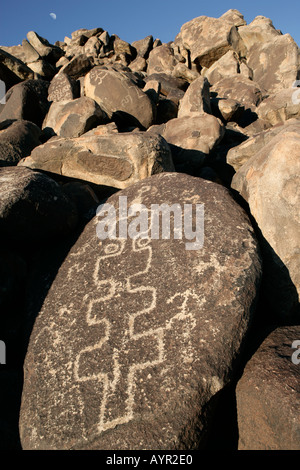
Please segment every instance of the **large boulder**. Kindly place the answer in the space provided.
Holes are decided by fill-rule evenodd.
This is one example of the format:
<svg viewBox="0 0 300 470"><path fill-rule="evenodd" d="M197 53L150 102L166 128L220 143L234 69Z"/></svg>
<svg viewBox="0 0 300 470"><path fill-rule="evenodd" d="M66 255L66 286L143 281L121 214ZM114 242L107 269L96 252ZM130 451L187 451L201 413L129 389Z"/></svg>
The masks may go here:
<svg viewBox="0 0 300 470"><path fill-rule="evenodd" d="M153 122L155 118L155 109L150 99L134 82L131 76L124 72L116 70L112 68L105 68L98 66L92 69L85 77L84 82L85 94L96 101L112 120L116 119L123 122L134 124L141 128L148 128Z"/></svg>
<svg viewBox="0 0 300 470"><path fill-rule="evenodd" d="M239 73L239 63L237 54L233 50L229 50L229 51L211 65L208 69L204 69L201 76L205 76L211 85L225 78L230 77L238 73Z"/></svg>
<svg viewBox="0 0 300 470"><path fill-rule="evenodd" d="M300 283L299 223L300 225L299 212L300 139L299 128L296 124L290 129L289 127L273 137L259 152L254 154L237 172L232 179L232 188L238 191L246 201L261 233L261 243L263 248L265 261L265 284L264 293L268 303L275 315L282 321L299 321L300 315L299 301Z"/></svg>
<svg viewBox="0 0 300 470"><path fill-rule="evenodd" d="M196 113L196 114L205 113L211 114L210 95L209 88L209 84L207 78L199 77L191 83L180 102L178 113L178 118L185 116L189 116Z"/></svg>
<svg viewBox="0 0 300 470"><path fill-rule="evenodd" d="M229 150L226 157L227 163L233 167L236 172L251 158L261 151L265 145L267 145L270 140L278 134L283 133L287 130L297 132L300 134L300 120L296 119L291 119L282 124L278 124L271 128L262 131L256 134L249 138L244 142L234 147Z"/></svg>
<svg viewBox="0 0 300 470"><path fill-rule="evenodd" d="M259 118L268 122L273 126L277 124L280 124L292 118L300 118L300 101L298 97L300 90L292 87L285 89L281 90L271 95L259 104L257 111Z"/></svg>
<svg viewBox="0 0 300 470"><path fill-rule="evenodd" d="M174 52L170 46L166 44L162 44L162 45L151 50L148 60L147 74L150 75L156 73L165 73L171 75L177 63L177 61L174 56Z"/></svg>
<svg viewBox="0 0 300 470"><path fill-rule="evenodd" d="M48 89L48 101L52 102L56 102L68 100L72 100L80 97L79 88L78 84L76 80L74 80L65 73L61 72L61 73L56 74L54 78L52 79Z"/></svg>
<svg viewBox="0 0 300 470"><path fill-rule="evenodd" d="M19 59L10 54L1 48L0 49L0 79L4 81L7 90L16 84L23 80L32 79L34 78L34 72L23 62Z"/></svg>
<svg viewBox="0 0 300 470"><path fill-rule="evenodd" d="M271 41L259 43L255 43L249 50L247 54L247 64L253 71L253 80L259 84L261 88L265 89L270 94L275 93L283 88L290 88L298 77L299 65L299 49L296 43L289 34L274 36Z"/></svg>
<svg viewBox="0 0 300 470"><path fill-rule="evenodd" d="M257 106L258 106L266 95L265 91L259 85L259 84L240 74L236 74L229 77L226 77L220 80L213 85L210 90L212 95L216 95L220 98L227 98L236 100L240 103L245 107L255 111Z"/></svg>
<svg viewBox="0 0 300 470"><path fill-rule="evenodd" d="M107 119L106 114L102 111L100 107L93 99L92 99L85 96L69 101L68 100L55 102L51 104L49 111L41 128L51 130L57 135L64 137L78 137L88 131L92 128L104 123Z"/></svg>
<svg viewBox="0 0 300 470"><path fill-rule="evenodd" d="M248 51L250 50L252 46L256 47L268 42L271 42L277 39L281 34L274 26L271 19L265 17L260 15L255 18L249 25L241 25L238 30L241 37Z"/></svg>
<svg viewBox="0 0 300 470"><path fill-rule="evenodd" d="M95 134L76 138L54 138L42 145L28 157L20 162L19 165L41 170L90 182L99 185L104 185L122 189L142 179L163 171L173 171L174 169L171 153L168 144L161 136L154 136L144 133L131 133L100 135Z"/></svg>
<svg viewBox="0 0 300 470"><path fill-rule="evenodd" d="M160 131L161 135L165 138L168 143L183 150L181 159L188 159L189 156L195 155L195 159L199 162L204 162L204 160L215 147L222 139L224 135L224 128L220 120L212 115L200 113L199 114L195 113L168 121Z"/></svg>
<svg viewBox="0 0 300 470"><path fill-rule="evenodd" d="M238 450L278 450L283 451L300 450L300 411L299 407L300 391L300 383L299 350L300 326L278 327L266 338L247 364L242 376L237 385L236 392L237 412L239 436Z"/></svg>
<svg viewBox="0 0 300 470"><path fill-rule="evenodd" d="M77 212L75 206L64 193L58 184L48 176L31 170L27 168L15 167L8 168L0 168L0 184L1 188L0 197L0 227L1 239L13 240L20 243L26 243L35 245L48 242L70 234L77 224Z"/></svg>
<svg viewBox="0 0 300 470"><path fill-rule="evenodd" d="M204 16L200 16L184 24L181 28L180 32L175 41L181 41L185 48L190 51L191 61L199 66L208 68L231 49L235 50L242 58L246 53L246 49L240 38L237 27L232 22L225 18L212 18Z"/></svg>
<svg viewBox="0 0 300 470"><path fill-rule="evenodd" d="M223 389L232 379L254 311L260 276L260 262L254 233L246 214L223 186L185 175L164 173L147 179L110 197L102 215L90 221L62 264L48 293L33 327L24 367L24 383L19 425L22 449L51 449L59 450L102 449L142 450L198 449L203 447L208 429L212 422L214 406ZM192 209L196 231L193 235L189 232L187 219L191 225L193 219L186 217L185 236L174 236L162 238L153 224L155 237L148 233L152 204L164 204L178 211ZM107 208L110 213L115 207L118 221L128 224L128 237L102 239L101 221ZM119 196L124 197L131 214L125 215ZM205 213L205 237L201 226L203 204ZM137 220L135 210L141 211L143 222ZM149 238L134 237L140 231Z"/></svg>
<svg viewBox="0 0 300 470"><path fill-rule="evenodd" d="M40 127L48 111L50 104L47 100L49 82L42 80L26 80L10 88L6 94L6 103L0 115L0 121L11 119L31 121Z"/></svg>
<svg viewBox="0 0 300 470"><path fill-rule="evenodd" d="M64 54L63 50L57 46L51 44L44 38L40 36L34 31L29 31L27 34L28 41L31 45L38 53L41 57L51 64L55 64Z"/></svg>
<svg viewBox="0 0 300 470"><path fill-rule="evenodd" d="M20 160L30 155L31 151L37 146L41 144L40 140L41 134L41 130L32 122L23 120L17 121L12 121L9 120L1 122L0 126L0 167L17 165Z"/></svg>
<svg viewBox="0 0 300 470"><path fill-rule="evenodd" d="M154 36L150 35L142 39L132 42L131 46L135 48L137 52L137 56L141 57L147 60L149 56L149 54L153 47L153 37Z"/></svg>

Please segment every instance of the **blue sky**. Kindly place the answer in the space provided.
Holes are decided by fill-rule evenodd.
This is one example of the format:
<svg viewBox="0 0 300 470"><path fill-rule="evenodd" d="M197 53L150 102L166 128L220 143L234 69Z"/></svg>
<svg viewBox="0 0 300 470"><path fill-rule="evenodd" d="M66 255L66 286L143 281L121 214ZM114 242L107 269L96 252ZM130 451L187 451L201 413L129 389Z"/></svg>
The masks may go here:
<svg viewBox="0 0 300 470"><path fill-rule="evenodd" d="M299 46L300 44L300 2L288 0L283 2L273 1L254 0L247 2L219 0L150 0L146 1L138 0L94 0L90 1L86 0L0 0L0 45L9 46L20 44L25 37L28 31L33 30L53 43L58 40L63 41L65 36L71 36L72 31L81 28L88 28L101 27L111 34L116 34L124 40L130 42L140 39L150 34L164 42L173 40L184 23L198 16L204 15L218 18L230 8L236 8L243 14L248 24L257 16L261 15L271 18L275 27L285 33L290 33ZM50 13L55 13L56 19L51 18Z"/></svg>

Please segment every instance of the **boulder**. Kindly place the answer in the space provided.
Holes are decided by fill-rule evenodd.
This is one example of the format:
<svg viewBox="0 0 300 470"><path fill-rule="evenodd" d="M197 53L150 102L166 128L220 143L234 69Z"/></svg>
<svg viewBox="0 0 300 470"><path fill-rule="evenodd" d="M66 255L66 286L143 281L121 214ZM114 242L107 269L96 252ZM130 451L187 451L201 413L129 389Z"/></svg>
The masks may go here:
<svg viewBox="0 0 300 470"><path fill-rule="evenodd" d="M184 96L180 102L178 113L178 118L186 116L190 116L194 114L198 114L205 113L211 114L210 97L209 84L207 78L199 77L191 83Z"/></svg>
<svg viewBox="0 0 300 470"><path fill-rule="evenodd" d="M245 57L246 49L240 38L237 27L232 22L222 18L212 18L204 16L200 16L184 24L181 28L179 35L174 42L180 38L184 47L190 51L191 57L191 61L196 64L201 68L205 67L208 68L231 49L235 50L241 57Z"/></svg>
<svg viewBox="0 0 300 470"><path fill-rule="evenodd" d="M240 74L236 74L229 77L227 77L220 80L213 85L210 90L212 95L216 95L220 98L227 98L235 100L242 104L246 109L250 109L255 111L257 107L266 95L264 90L255 82L249 79L244 77Z"/></svg>
<svg viewBox="0 0 300 470"><path fill-rule="evenodd" d="M29 42L28 40L24 39L23 38L22 44L22 48L24 55L24 60L23 60L26 64L40 59L41 57L39 53L36 50Z"/></svg>
<svg viewBox="0 0 300 470"><path fill-rule="evenodd" d="M300 118L300 99L297 97L300 96L300 89L292 88L288 88L279 91L271 95L262 102L260 104L257 110L257 113L260 118L270 123L272 126L283 123L288 120L292 118Z"/></svg>
<svg viewBox="0 0 300 470"><path fill-rule="evenodd" d="M245 213L222 186L180 174L163 173L144 180L110 197L106 202L120 213L119 196L126 197L128 208L143 209L143 233L147 235L152 204L179 205L179 211L186 204L193 207L195 224L197 203L205 206L205 235L203 249L196 243L197 249L186 249L185 237L157 238L134 238L133 226L137 221L132 211L128 218L123 214L120 219L130 225L131 237L101 239L99 230L100 216L90 221L62 264L47 294L33 328L24 365L24 381L19 425L23 450L105 450L178 450L201 449L213 418L213 409L224 388L234 377L236 364L254 312L261 270L257 244L252 227ZM196 233L202 232L198 224Z"/></svg>
<svg viewBox="0 0 300 470"><path fill-rule="evenodd" d="M11 121L7 120L0 123L0 167L17 165L20 160L28 156L35 147L41 144L40 140L41 130L33 123L29 121Z"/></svg>
<svg viewBox="0 0 300 470"><path fill-rule="evenodd" d="M297 132L300 134L300 120L295 119L291 119L283 124L278 124L271 128L263 130L249 138L244 142L237 146L230 149L227 155L227 163L235 169L236 173L249 159L253 157L261 151L265 145L267 145L270 140L278 134L286 131L287 130Z"/></svg>
<svg viewBox="0 0 300 470"><path fill-rule="evenodd" d="M101 49L102 44L99 38L94 36L91 36L87 41L84 46L84 52L87 56L91 56L98 57L99 54Z"/></svg>
<svg viewBox="0 0 300 470"><path fill-rule="evenodd" d="M48 92L49 82L42 80L26 80L14 86L6 92L6 103L0 115L0 122L8 119L27 120L34 123L40 127L48 111L50 104L47 100Z"/></svg>
<svg viewBox="0 0 300 470"><path fill-rule="evenodd" d="M197 150L207 156L213 148L220 142L224 134L224 129L220 120L213 116L208 114L198 114L193 114L173 119L167 122L163 131L162 134L167 141L169 143L185 149Z"/></svg>
<svg viewBox="0 0 300 470"><path fill-rule="evenodd" d="M180 99L184 96L184 92L186 91L189 86L189 84L186 79L178 78L179 77L174 77L165 73L157 73L149 75L144 79L146 83L154 80L160 83L160 93L167 97L171 94L173 95L178 94L178 99Z"/></svg>
<svg viewBox="0 0 300 470"><path fill-rule="evenodd" d="M245 19L241 12L240 12L236 9L230 9L221 16L220 17L221 20L224 20L231 23L237 27L243 26L247 24Z"/></svg>
<svg viewBox="0 0 300 470"><path fill-rule="evenodd" d="M64 55L64 51L60 48L51 44L44 38L40 36L34 31L29 31L27 34L27 38L32 47L37 51L40 56L46 60L51 64L55 64L59 59L60 57Z"/></svg>
<svg viewBox="0 0 300 470"><path fill-rule="evenodd" d="M261 244L264 250L265 274L265 284L263 292L274 315L282 321L299 321L300 315L299 295L300 287L299 267L300 263L299 244L299 206L300 142L299 125L292 128L288 128L273 137L259 152L254 154L237 172L232 179L232 188L238 191L247 202L261 234Z"/></svg>
<svg viewBox="0 0 300 470"><path fill-rule="evenodd" d="M170 46L166 44L162 44L162 45L152 49L149 55L148 61L147 74L150 75L157 73L162 73L171 74L177 63L177 61L174 56L174 52Z"/></svg>
<svg viewBox="0 0 300 470"><path fill-rule="evenodd" d="M212 114L219 118L226 123L230 121L234 121L239 120L239 118L242 114L244 110L244 106L243 106L237 101L233 99L228 98L226 99L222 98L220 99L213 99L211 105L212 110Z"/></svg>
<svg viewBox="0 0 300 470"><path fill-rule="evenodd" d="M293 38L288 34L273 37L272 41L254 44L247 53L247 63L253 71L253 80L259 84L261 88L265 89L270 94L275 93L283 88L290 88L298 77L299 63L299 49Z"/></svg>
<svg viewBox="0 0 300 470"><path fill-rule="evenodd" d="M132 42L131 46L132 45L135 48L137 52L137 56L139 56L147 60L149 56L149 54L153 47L153 37L154 36L150 35L140 40Z"/></svg>
<svg viewBox="0 0 300 470"><path fill-rule="evenodd" d="M49 63L43 59L40 59L33 62L28 62L28 65L35 74L37 78L38 77L45 80L51 80L56 73L56 71L55 66Z"/></svg>
<svg viewBox="0 0 300 470"><path fill-rule="evenodd" d="M0 183L1 187L0 200L0 227L1 239L23 243L34 244L36 247L42 243L48 243L70 234L72 230L76 227L78 218L76 209L74 205L67 197L57 183L49 177L45 175L27 168L17 167L11 167L7 168L0 168Z"/></svg>
<svg viewBox="0 0 300 470"><path fill-rule="evenodd" d="M170 149L165 140L160 136L154 136L144 133L131 133L99 135L95 134L71 139L54 138L38 148L36 152L32 152L30 156L20 162L20 165L86 181L99 185L110 186L121 189L125 188L140 180L160 172L174 170Z"/></svg>
<svg viewBox="0 0 300 470"><path fill-rule="evenodd" d="M146 72L147 68L147 60L140 56L137 56L135 60L133 60L130 64L130 68L132 72Z"/></svg>
<svg viewBox="0 0 300 470"><path fill-rule="evenodd" d="M32 79L34 78L34 72L25 64L22 61L0 48L0 78L5 84L7 90L16 84L23 80Z"/></svg>
<svg viewBox="0 0 300 470"><path fill-rule="evenodd" d="M83 96L83 97L69 101L60 101L52 103L43 123L42 129L52 130L55 134L64 137L78 137L88 131L92 128L104 123L107 119L106 114L102 111L100 107L93 99Z"/></svg>
<svg viewBox="0 0 300 470"><path fill-rule="evenodd" d="M67 100L71 100L79 98L79 90L78 83L70 77L65 73L62 72L55 75L51 81L48 90L48 101L57 102Z"/></svg>
<svg viewBox="0 0 300 470"><path fill-rule="evenodd" d="M147 129L153 122L155 118L155 109L150 99L134 82L131 75L128 75L127 72L119 71L112 68L103 68L98 66L93 68L85 77L84 84L86 96L93 98L107 114L110 119L119 121L135 125L143 129Z"/></svg>
<svg viewBox="0 0 300 470"><path fill-rule="evenodd" d="M236 392L237 412L239 435L238 450L272 450L283 451L300 450L300 413L299 409L300 383L299 350L300 326L287 326L277 328L267 337L246 365L242 376L237 385Z"/></svg>
<svg viewBox="0 0 300 470"><path fill-rule="evenodd" d="M262 44L272 42L278 38L281 34L274 26L271 19L265 17L260 15L255 18L249 25L241 25L238 30L241 37L248 51L250 50L252 46L261 46Z"/></svg>
<svg viewBox="0 0 300 470"><path fill-rule="evenodd" d="M64 73L74 80L76 80L80 77L84 76L93 68L94 64L94 60L93 56L89 56L83 53L82 53L72 58L69 62L62 66L59 73Z"/></svg>
<svg viewBox="0 0 300 470"><path fill-rule="evenodd" d="M217 82L225 78L230 77L239 73L239 64L237 54L233 50L229 50L229 51L216 61L208 68L203 70L202 75L206 77L210 84L213 85Z"/></svg>

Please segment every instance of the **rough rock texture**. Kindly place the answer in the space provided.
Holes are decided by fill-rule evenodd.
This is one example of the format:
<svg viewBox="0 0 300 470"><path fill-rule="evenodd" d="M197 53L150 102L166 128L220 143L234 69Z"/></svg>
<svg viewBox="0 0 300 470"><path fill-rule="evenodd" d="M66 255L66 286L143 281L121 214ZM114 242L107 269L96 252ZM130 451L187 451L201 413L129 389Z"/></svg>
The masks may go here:
<svg viewBox="0 0 300 470"><path fill-rule="evenodd" d="M257 83L249 79L244 77L240 74L236 74L229 77L224 78L214 84L211 88L211 93L214 94L216 93L218 97L223 98L228 98L236 100L246 107L255 110L265 96L264 92Z"/></svg>
<svg viewBox="0 0 300 470"><path fill-rule="evenodd" d="M260 15L255 18L249 25L242 25L242 27L239 27L239 33L248 51L253 46L261 45L262 43L271 42L277 39L281 34L274 26L271 19L265 17Z"/></svg>
<svg viewBox="0 0 300 470"><path fill-rule="evenodd" d="M93 99L92 99L85 96L69 101L68 100L55 102L51 104L49 111L43 123L42 128L51 129L57 135L64 137L78 137L88 131L92 128L105 122L107 118L106 114L102 111L100 107Z"/></svg>
<svg viewBox="0 0 300 470"><path fill-rule="evenodd" d="M171 75L177 63L176 59L175 59L173 50L166 44L162 44L161 46L157 47L150 52L148 61L147 74L150 75L156 73L165 73Z"/></svg>
<svg viewBox="0 0 300 470"><path fill-rule="evenodd" d="M6 103L0 115L0 121L8 119L27 120L32 122L41 127L41 125L45 116L48 111L50 104L47 100L47 96L49 83L43 80L26 80L21 83L14 86L6 93Z"/></svg>
<svg viewBox="0 0 300 470"><path fill-rule="evenodd" d="M252 214L255 219L263 238L262 242L265 252L265 270L268 274L266 278L266 293L273 310L282 320L289 321L295 319L299 321L300 316L299 301L300 285L299 268L300 259L299 246L299 230L300 226L299 211L300 138L299 127L295 125L289 131L289 127L274 137L257 153L246 162L233 177L232 187L237 190L248 203Z"/></svg>
<svg viewBox="0 0 300 470"><path fill-rule="evenodd" d="M143 181L109 198L107 202L119 207L119 196L126 196L128 204L143 203L149 210L152 203L184 204L205 204L205 249L186 250L185 240L117 239L100 241L96 234L97 218L90 222L68 255L53 283L34 326L25 362L25 376L20 417L20 433L23 449L194 449L200 447L207 430L207 406L229 381L252 315L260 274L260 263L254 234L246 214L233 200L227 190L216 184L184 175L164 173Z"/></svg>
<svg viewBox="0 0 300 470"><path fill-rule="evenodd" d="M179 36L183 44L191 52L191 61L202 67L206 67L208 68L221 57L230 49L236 50L241 56L244 56L246 52L245 47L241 40L236 26L234 26L232 22L219 18L212 18L204 16L200 16L184 24L181 28Z"/></svg>
<svg viewBox="0 0 300 470"><path fill-rule="evenodd" d="M49 86L48 93L48 101L57 102L67 100L71 100L79 97L79 88L76 81L63 72L62 72L55 75L51 82Z"/></svg>
<svg viewBox="0 0 300 470"><path fill-rule="evenodd" d="M210 96L209 89L209 84L206 78L200 77L193 81L185 93L184 96L180 102L178 113L178 118L185 116L188 116L201 113L201 112L211 114Z"/></svg>
<svg viewBox="0 0 300 470"><path fill-rule="evenodd" d="M250 138L243 142L239 145L230 149L226 156L227 163L233 166L236 172L252 157L258 154L259 151L275 136L280 133L284 133L286 130L293 131L300 134L300 120L296 119L291 119L282 124L275 125L271 128L262 131Z"/></svg>
<svg viewBox="0 0 300 470"><path fill-rule="evenodd" d="M208 68L203 70L202 75L206 77L211 85L223 79L223 78L230 77L235 74L239 73L239 64L237 55L234 51L230 50Z"/></svg>
<svg viewBox="0 0 300 470"><path fill-rule="evenodd" d="M12 168L0 168L0 184L1 188L0 197L0 226L1 238L29 243L37 243L54 238L58 239L68 234L76 227L77 221L77 213L76 208L63 192L58 184L47 176L31 170L27 168L14 167Z"/></svg>
<svg viewBox="0 0 300 470"><path fill-rule="evenodd" d="M162 134L168 143L178 146L185 149L197 150L207 155L221 140L224 134L224 130L221 122L213 116L206 114L195 114L173 119L167 122L163 131Z"/></svg>
<svg viewBox="0 0 300 470"><path fill-rule="evenodd" d="M28 156L35 147L41 144L40 140L41 130L32 122L23 120L21 121L13 121L7 120L0 123L0 167L17 165L20 160Z"/></svg>
<svg viewBox="0 0 300 470"><path fill-rule="evenodd" d="M33 151L29 157L21 161L20 165L87 181L100 185L112 186L118 188L124 188L142 179L163 171L173 171L174 169L171 153L168 145L162 137L143 133L125 134L114 134L108 135L102 135L82 136L78 138L70 139L55 138L38 147L36 152Z"/></svg>
<svg viewBox="0 0 300 470"><path fill-rule="evenodd" d="M7 52L0 48L0 79L4 81L7 90L16 84L23 80L30 79L34 79L34 73L29 67L16 57L13 56Z"/></svg>
<svg viewBox="0 0 300 470"><path fill-rule="evenodd" d="M299 63L299 49L293 38L288 34L280 35L269 42L257 43L250 48L247 55L247 62L249 66L253 71L253 80L270 93L274 93L283 88L290 88L294 82L298 77Z"/></svg>
<svg viewBox="0 0 300 470"><path fill-rule="evenodd" d="M300 100L298 97L300 94L300 89L292 88L287 89L283 89L276 93L271 95L267 98L258 106L257 111L259 118L264 120L268 122L273 126L277 124L282 123L292 118L300 118Z"/></svg>
<svg viewBox="0 0 300 470"><path fill-rule="evenodd" d="M129 121L142 128L147 128L153 123L154 117L154 108L152 103L148 96L135 84L131 78L124 73L111 69L104 69L100 67L95 67L86 75L84 83L86 96L94 99L107 114L110 118L113 117Z"/></svg>
<svg viewBox="0 0 300 470"><path fill-rule="evenodd" d="M299 405L300 383L299 350L300 326L279 327L266 338L247 364L242 376L237 385L236 393L239 436L239 450L300 450L300 414Z"/></svg>

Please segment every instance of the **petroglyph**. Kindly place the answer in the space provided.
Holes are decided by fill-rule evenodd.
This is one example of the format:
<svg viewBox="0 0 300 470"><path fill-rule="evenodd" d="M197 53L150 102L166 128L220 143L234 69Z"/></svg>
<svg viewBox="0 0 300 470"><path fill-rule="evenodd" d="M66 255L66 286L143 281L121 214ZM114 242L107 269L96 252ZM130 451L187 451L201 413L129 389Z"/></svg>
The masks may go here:
<svg viewBox="0 0 300 470"><path fill-rule="evenodd" d="M185 326L182 330L183 339L187 346L182 351L185 362L192 357L192 348L189 342L190 332L196 325L196 321L192 313L186 309L188 301L192 298L201 304L200 298L191 290L176 294L165 301L170 305L179 298L179 306L172 310L172 316L165 321L164 325L156 325L152 328L150 319L157 305L157 288L145 285L134 287L134 279L142 275L146 277L151 268L152 256L152 248L150 240L144 239L137 239L132 241L132 252L143 252L145 256L144 268L131 275L123 282L117 281L113 278L101 280L102 265L105 259L121 255L125 245L125 240L111 241L105 248L104 254L97 259L93 276L94 284L98 294L96 300L90 299L88 294L83 300L87 302L87 311L86 320L87 326L98 325L105 332L98 343L86 347L80 351L75 360L74 367L74 374L76 381L81 382L96 380L101 383L103 392L97 425L98 433L130 421L134 415L136 380L137 372L162 364L165 358L165 347L164 336L166 331L172 329L174 321L182 321ZM121 311L117 308L115 303L111 306L116 297L132 296L129 310L122 313L122 328L120 324ZM114 403L120 403L124 399L123 414L114 415Z"/></svg>

